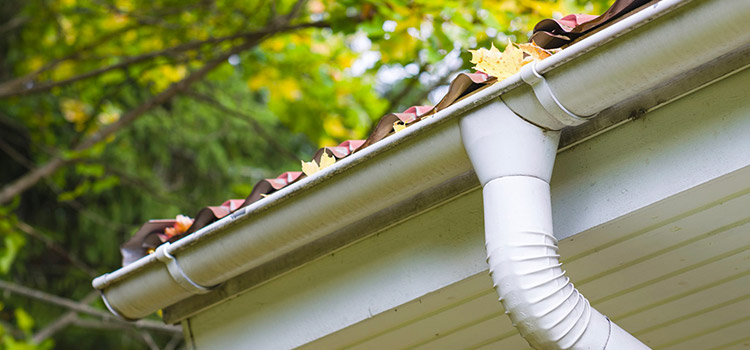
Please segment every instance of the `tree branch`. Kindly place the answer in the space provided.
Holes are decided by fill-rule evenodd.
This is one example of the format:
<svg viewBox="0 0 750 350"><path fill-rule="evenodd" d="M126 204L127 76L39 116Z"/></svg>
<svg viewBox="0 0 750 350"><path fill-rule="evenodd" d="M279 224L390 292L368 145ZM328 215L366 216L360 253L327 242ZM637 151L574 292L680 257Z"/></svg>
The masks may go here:
<svg viewBox="0 0 750 350"><path fill-rule="evenodd" d="M38 344L51 337L56 333L60 331L78 319L76 311L68 311L54 321L49 323L42 329L32 336L32 340ZM83 298L80 303L88 305L95 300L99 293L92 291Z"/></svg>
<svg viewBox="0 0 750 350"><path fill-rule="evenodd" d="M79 202L75 200L70 200L63 202L67 205L91 220L103 226L110 227L113 225L117 225L120 230L127 230L127 227L119 223L116 223L104 218L99 215L88 210ZM29 170L34 170L34 163L9 145L4 140L0 139L0 149L10 156L14 160L25 167ZM63 190L52 181L46 181L52 191L59 195ZM48 152L51 154L57 154L57 152Z"/></svg>
<svg viewBox="0 0 750 350"><path fill-rule="evenodd" d="M23 89L26 84L33 83L33 80L43 73L50 70L65 61L80 57L83 53L96 47L116 36L138 27L138 25L131 25L119 29L104 35L103 36L65 56L51 61L35 71L20 77L0 83L0 96L5 92L11 92L16 90Z"/></svg>
<svg viewBox="0 0 750 350"><path fill-rule="evenodd" d="M162 324L162 323L149 320L139 320L134 322L130 322L119 318L109 313L75 301L26 287L4 280L0 280L0 288L10 292L15 293L51 304L61 306L77 312L97 317L107 322L125 325L141 329L148 329L171 333L181 333L180 327Z"/></svg>
<svg viewBox="0 0 750 350"><path fill-rule="evenodd" d="M74 266L83 271L92 278L96 277L99 274L93 269L77 257L70 253L51 239L42 234L33 227L22 221L18 221L15 226L28 235L44 243L44 244L48 249L52 250L70 262Z"/></svg>
<svg viewBox="0 0 750 350"><path fill-rule="evenodd" d="M183 338L181 335L175 334L165 346L164 346L163 350L175 350L180 343L182 342Z"/></svg>
<svg viewBox="0 0 750 350"><path fill-rule="evenodd" d="M140 336L143 341L148 346L150 350L159 350L158 346L152 337L147 331L143 330L137 331L131 328L130 331L135 333Z"/></svg>
<svg viewBox="0 0 750 350"><path fill-rule="evenodd" d="M0 34L4 34L6 32L16 29L30 20L31 19L25 16L17 16L4 23L0 25Z"/></svg>
<svg viewBox="0 0 750 350"><path fill-rule="evenodd" d="M103 67L62 80L42 83L38 85L26 88L27 83L33 83L33 79L40 73L33 72L24 77L16 79L0 84L0 98L44 92L48 91L56 87L69 84L94 77L110 71L121 69L131 65L155 58L175 53L197 49L204 45L211 44L217 44L231 40L242 39L253 41L274 34L308 28L322 28L330 26L328 22L313 22L277 27L272 27L257 31L240 33L227 36L214 38L186 43L169 48L148 53L136 56L126 57L120 62L109 66Z"/></svg>
<svg viewBox="0 0 750 350"><path fill-rule="evenodd" d="M67 160L60 157L54 157L40 167L35 168L11 183L3 187L0 191L0 205L7 203L14 197L36 184L43 178L50 177L56 170L70 162L70 160Z"/></svg>
<svg viewBox="0 0 750 350"><path fill-rule="evenodd" d="M12 146L2 139L0 139L0 149L4 152L14 160L28 169L32 169L35 165L28 159L15 149Z"/></svg>
<svg viewBox="0 0 750 350"><path fill-rule="evenodd" d="M113 123L93 134L75 147L73 151L80 152L90 148L131 123L150 110L168 101L177 94L185 91L195 82L202 79L211 71L224 62L231 56L255 46L270 36L281 32L314 27L318 28L330 26L327 22L321 21L267 29L254 34L264 33L262 35L253 37L225 52L207 63L201 68L182 80L173 84L164 91L122 116L117 122ZM58 156L50 160L45 164L20 177L0 190L0 204L7 203L13 198L34 185L43 178L47 177L71 161Z"/></svg>
<svg viewBox="0 0 750 350"><path fill-rule="evenodd" d="M125 330L130 332L141 339L146 344L150 350L159 350L159 347L149 333L144 330L138 331L134 330L132 327L128 327L124 325L105 322L102 322L98 320L82 319L74 315L72 319L71 324L78 327L89 329L120 330Z"/></svg>
<svg viewBox="0 0 750 350"><path fill-rule="evenodd" d="M93 134L76 146L72 151L84 151L128 125L150 110L166 102L179 93L187 89L190 85L206 76L211 71L226 60L229 56L245 50L256 45L261 40L252 40L235 47L222 54L207 63L198 70L182 80L173 84L164 91L122 116L117 122L113 123ZM0 204L4 204L20 193L31 187L43 178L47 177L71 161L58 156L53 158L40 167L34 169L13 182L3 187L0 191Z"/></svg>
<svg viewBox="0 0 750 350"><path fill-rule="evenodd" d="M299 157L280 144L270 135L265 131L262 125L251 116L225 106L214 98L210 96L193 91L189 91L185 94L200 102L202 102L220 111L228 114L238 119L249 123L258 135L265 140L275 149L279 151L288 158L294 161L298 161Z"/></svg>

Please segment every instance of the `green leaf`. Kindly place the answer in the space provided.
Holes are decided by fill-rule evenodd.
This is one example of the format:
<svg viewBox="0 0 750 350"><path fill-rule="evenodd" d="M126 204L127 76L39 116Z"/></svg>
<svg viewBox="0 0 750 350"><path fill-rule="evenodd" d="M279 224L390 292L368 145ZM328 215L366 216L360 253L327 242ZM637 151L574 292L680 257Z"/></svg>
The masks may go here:
<svg viewBox="0 0 750 350"><path fill-rule="evenodd" d="M11 267L19 252L25 243L25 237L17 232L6 233L3 234L3 245L0 249L0 274L6 274L10 271Z"/></svg>
<svg viewBox="0 0 750 350"><path fill-rule="evenodd" d="M119 184L121 180L116 176L110 175L94 182L91 187L91 191L95 194L99 194Z"/></svg>
<svg viewBox="0 0 750 350"><path fill-rule="evenodd" d="M24 309L20 308L16 308L14 311L17 327L27 334L30 334L34 326L34 320Z"/></svg>
<svg viewBox="0 0 750 350"><path fill-rule="evenodd" d="M75 167L76 173L86 176L99 177L103 175L105 170L103 166L99 164L94 164L78 163Z"/></svg>

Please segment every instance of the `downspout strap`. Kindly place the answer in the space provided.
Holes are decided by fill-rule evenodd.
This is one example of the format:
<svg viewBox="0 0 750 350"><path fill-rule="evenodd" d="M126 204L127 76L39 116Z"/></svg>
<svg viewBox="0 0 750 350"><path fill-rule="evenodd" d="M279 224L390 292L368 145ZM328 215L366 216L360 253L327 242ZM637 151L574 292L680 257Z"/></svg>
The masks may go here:
<svg viewBox="0 0 750 350"><path fill-rule="evenodd" d="M170 242L166 242L159 246L154 253L157 259L165 264L172 279L180 285L185 290L193 294L205 294L211 291L214 287L205 287L195 282L186 275L184 271L180 266L176 258L167 251L170 246Z"/></svg>
<svg viewBox="0 0 750 350"><path fill-rule="evenodd" d="M595 115L583 117L572 112L565 108L557 98L549 85L543 75L536 70L536 65L538 60L522 67L520 73L522 80L532 87L534 93L542 106L552 117L565 124L571 126L578 125L583 123Z"/></svg>

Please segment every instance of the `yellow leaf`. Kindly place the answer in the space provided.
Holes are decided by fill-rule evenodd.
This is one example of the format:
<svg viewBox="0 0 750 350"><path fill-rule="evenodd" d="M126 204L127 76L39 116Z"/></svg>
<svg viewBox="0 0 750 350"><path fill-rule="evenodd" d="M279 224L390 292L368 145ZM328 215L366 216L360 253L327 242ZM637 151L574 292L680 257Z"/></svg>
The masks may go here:
<svg viewBox="0 0 750 350"><path fill-rule="evenodd" d="M320 163L316 163L315 160L308 162L301 161L303 173L308 177L336 163L336 159L324 152L320 159Z"/></svg>
<svg viewBox="0 0 750 350"><path fill-rule="evenodd" d="M90 107L84 103L80 101L72 99L63 99L61 102L61 108L64 118L69 122L76 124L81 124L88 120L89 116L88 111Z"/></svg>
<svg viewBox="0 0 750 350"><path fill-rule="evenodd" d="M302 170L305 175L309 177L318 172L320 169L317 163L313 160L314 161L307 162L301 161L302 166Z"/></svg>
<svg viewBox="0 0 750 350"><path fill-rule="evenodd" d="M320 160L319 169L322 170L334 164L335 164L336 160L335 158L331 156L326 152L324 152L321 157Z"/></svg>
<svg viewBox="0 0 750 350"><path fill-rule="evenodd" d="M406 125L401 121L396 121L395 123L394 121L393 128L396 133L397 133L401 131L406 128Z"/></svg>
<svg viewBox="0 0 750 350"><path fill-rule="evenodd" d="M279 96L287 100L299 100L302 96L301 88L299 84L295 79L289 78L285 78L280 80L269 86L272 95Z"/></svg>
<svg viewBox="0 0 750 350"><path fill-rule="evenodd" d="M499 80L503 80L515 74L526 64L538 60L542 60L552 55L552 53L540 47L533 43L514 44L509 40L504 52L501 52L492 44L490 49L481 48L477 50L469 50L472 54L471 62L476 64L475 69L486 73L491 76L497 77Z"/></svg>
<svg viewBox="0 0 750 350"><path fill-rule="evenodd" d="M526 54L534 60L542 60L552 55L550 52L538 46L533 42L531 43L526 43L518 44L519 48Z"/></svg>
<svg viewBox="0 0 750 350"><path fill-rule="evenodd" d="M524 61L524 52L509 40L504 52L501 53L492 43L490 50L482 48L478 50L469 50L472 54L472 63L476 64L475 69L484 72L491 76L497 77L499 81L503 80L517 73L528 61Z"/></svg>

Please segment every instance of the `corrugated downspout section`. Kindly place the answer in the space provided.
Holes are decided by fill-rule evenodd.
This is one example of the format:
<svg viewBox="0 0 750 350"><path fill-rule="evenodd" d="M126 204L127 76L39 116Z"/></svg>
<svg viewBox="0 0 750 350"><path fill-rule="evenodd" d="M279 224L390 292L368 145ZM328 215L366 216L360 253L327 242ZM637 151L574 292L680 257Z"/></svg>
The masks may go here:
<svg viewBox="0 0 750 350"><path fill-rule="evenodd" d="M484 187L485 225L488 259L491 275L498 294L514 325L528 342L537 349L644 349L648 348L592 307L589 302L570 282L559 262L557 241L552 234L552 228L549 184L539 178L528 176L508 176L491 181Z"/></svg>
<svg viewBox="0 0 750 350"><path fill-rule="evenodd" d="M462 140L483 188L486 246L491 277L498 295L514 325L531 346L538 350L567 349L624 349L649 349L642 343L598 312L567 278L559 260L557 244L553 231L549 183L555 158L560 132L542 129L520 118L499 100L471 113L460 121Z"/></svg>

